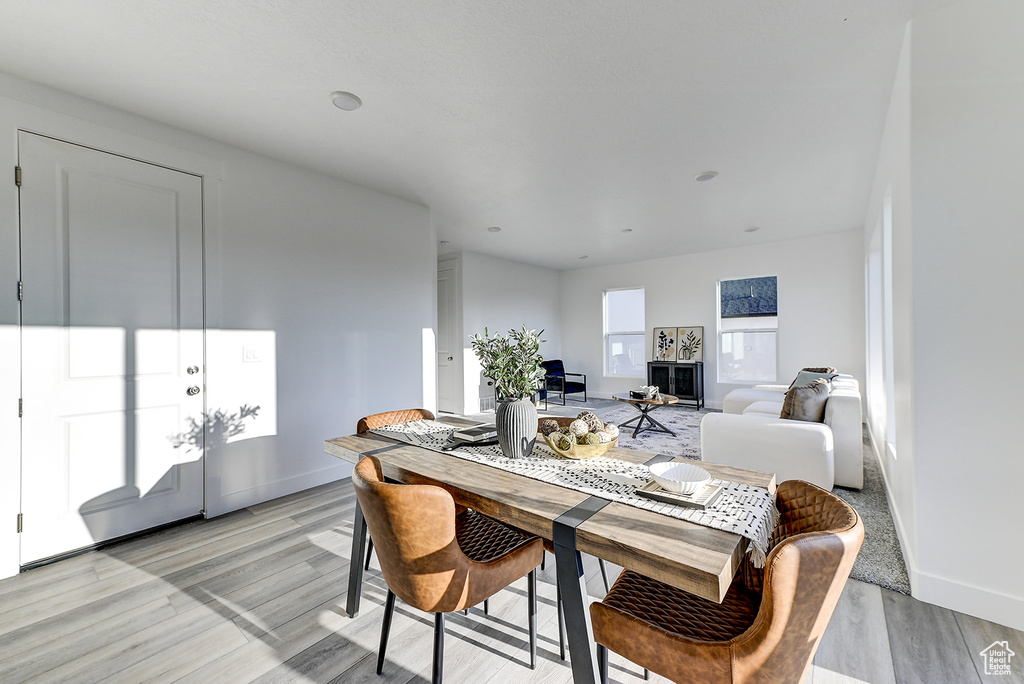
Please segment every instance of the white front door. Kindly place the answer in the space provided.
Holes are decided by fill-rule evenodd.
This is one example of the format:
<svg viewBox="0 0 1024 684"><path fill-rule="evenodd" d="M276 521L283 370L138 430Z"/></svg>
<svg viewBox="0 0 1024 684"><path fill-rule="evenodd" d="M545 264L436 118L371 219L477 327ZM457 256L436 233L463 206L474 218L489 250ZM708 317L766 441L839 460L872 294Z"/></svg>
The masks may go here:
<svg viewBox="0 0 1024 684"><path fill-rule="evenodd" d="M22 305L22 432L22 565L201 513L203 508L204 398L202 234L202 179L192 175L20 131L19 144L23 300Z"/></svg>
<svg viewBox="0 0 1024 684"><path fill-rule="evenodd" d="M456 267L454 261L439 262L437 286L438 307L437 312L437 353L438 411L460 412L457 395L458 385L456 381L456 353L461 351L456 331Z"/></svg>

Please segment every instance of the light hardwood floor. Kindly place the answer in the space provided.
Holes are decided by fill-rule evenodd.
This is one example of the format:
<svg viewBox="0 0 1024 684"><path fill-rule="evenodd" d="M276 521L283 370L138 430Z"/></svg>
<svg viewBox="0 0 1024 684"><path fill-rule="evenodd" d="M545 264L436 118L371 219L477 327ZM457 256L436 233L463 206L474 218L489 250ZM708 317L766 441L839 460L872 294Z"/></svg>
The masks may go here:
<svg viewBox="0 0 1024 684"><path fill-rule="evenodd" d="M396 610L383 677L374 672L385 587L375 561L365 579L362 612L355 621L345 617L344 608L354 495L347 479L214 519L181 526L101 551L82 555L0 581L0 682L384 682L429 681L432 618L400 604ZM1024 633L942 609L866 584L850 581L806 681L818 684L837 682L1024 682ZM477 610L449 616L444 666L448 683L571 682L570 667L558 659L553 558L539 579L539 654L537 670L528 670L526 647L526 588L524 579L492 598L489 617ZM1008 640L1017 657L1011 677L984 677L979 651L996 639ZM613 654L610 679L621 682L642 682L640 668ZM604 595L597 564L588 558L590 595Z"/></svg>

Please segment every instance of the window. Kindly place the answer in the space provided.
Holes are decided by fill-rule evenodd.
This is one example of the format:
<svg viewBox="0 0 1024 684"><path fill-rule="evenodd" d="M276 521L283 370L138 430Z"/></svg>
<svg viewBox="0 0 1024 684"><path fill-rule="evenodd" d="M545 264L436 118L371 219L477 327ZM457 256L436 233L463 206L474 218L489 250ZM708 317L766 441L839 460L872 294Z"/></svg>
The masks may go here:
<svg viewBox="0 0 1024 684"><path fill-rule="evenodd" d="M868 247L866 273L867 289L867 338L868 342L866 395L867 403L867 417L872 440L880 440L884 436L884 451L892 460L897 458L896 446L897 436L895 390L895 361L893 271L893 251L892 238L893 222L891 188L883 200L882 213L871 236Z"/></svg>
<svg viewBox="0 0 1024 684"><path fill-rule="evenodd" d="M718 382L751 383L777 381L777 333L778 321L777 298L777 276L719 281L719 317Z"/></svg>
<svg viewBox="0 0 1024 684"><path fill-rule="evenodd" d="M645 306L644 289L634 289L611 290L604 292L604 363L606 376L645 377Z"/></svg>

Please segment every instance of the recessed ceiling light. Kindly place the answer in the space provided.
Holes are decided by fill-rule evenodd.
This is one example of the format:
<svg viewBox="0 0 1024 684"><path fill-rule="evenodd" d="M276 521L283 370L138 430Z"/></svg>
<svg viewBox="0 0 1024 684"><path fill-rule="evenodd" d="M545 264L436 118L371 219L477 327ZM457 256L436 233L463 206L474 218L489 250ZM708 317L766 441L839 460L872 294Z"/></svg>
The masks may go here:
<svg viewBox="0 0 1024 684"><path fill-rule="evenodd" d="M757 226L752 226L744 229L744 232L748 233L752 233L757 231L761 228Z"/></svg>
<svg viewBox="0 0 1024 684"><path fill-rule="evenodd" d="M445 247L450 245L450 242L446 240L443 240L439 242L440 246Z"/></svg>
<svg viewBox="0 0 1024 684"><path fill-rule="evenodd" d="M343 91L336 91L330 94L330 98L334 105L340 109L347 111L353 111L361 107L362 103L361 99L357 96L351 93Z"/></svg>
<svg viewBox="0 0 1024 684"><path fill-rule="evenodd" d="M621 233L629 233L633 232L633 229L629 228L622 229Z"/></svg>
<svg viewBox="0 0 1024 684"><path fill-rule="evenodd" d="M718 172L714 171L706 171L699 174L694 178L698 182L704 182L713 179L718 176Z"/></svg>
<svg viewBox="0 0 1024 684"><path fill-rule="evenodd" d="M497 226L491 226L487 228L487 231L493 233L497 233L501 231L501 227Z"/></svg>
<svg viewBox="0 0 1024 684"><path fill-rule="evenodd" d="M583 260L588 258L588 255L582 255L578 257L578 259Z"/></svg>

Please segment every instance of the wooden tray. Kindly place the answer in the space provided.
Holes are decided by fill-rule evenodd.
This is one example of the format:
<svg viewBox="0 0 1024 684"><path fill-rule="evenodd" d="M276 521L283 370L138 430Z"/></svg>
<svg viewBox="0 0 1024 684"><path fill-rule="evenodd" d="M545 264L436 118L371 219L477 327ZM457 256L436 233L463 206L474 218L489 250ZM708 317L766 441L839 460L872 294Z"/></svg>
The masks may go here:
<svg viewBox="0 0 1024 684"><path fill-rule="evenodd" d="M668 491L660 487L657 482L652 480L649 484L636 488L636 494L640 496L655 500L673 504L705 510L713 505L722 493L722 485L706 485L692 495L684 495Z"/></svg>

